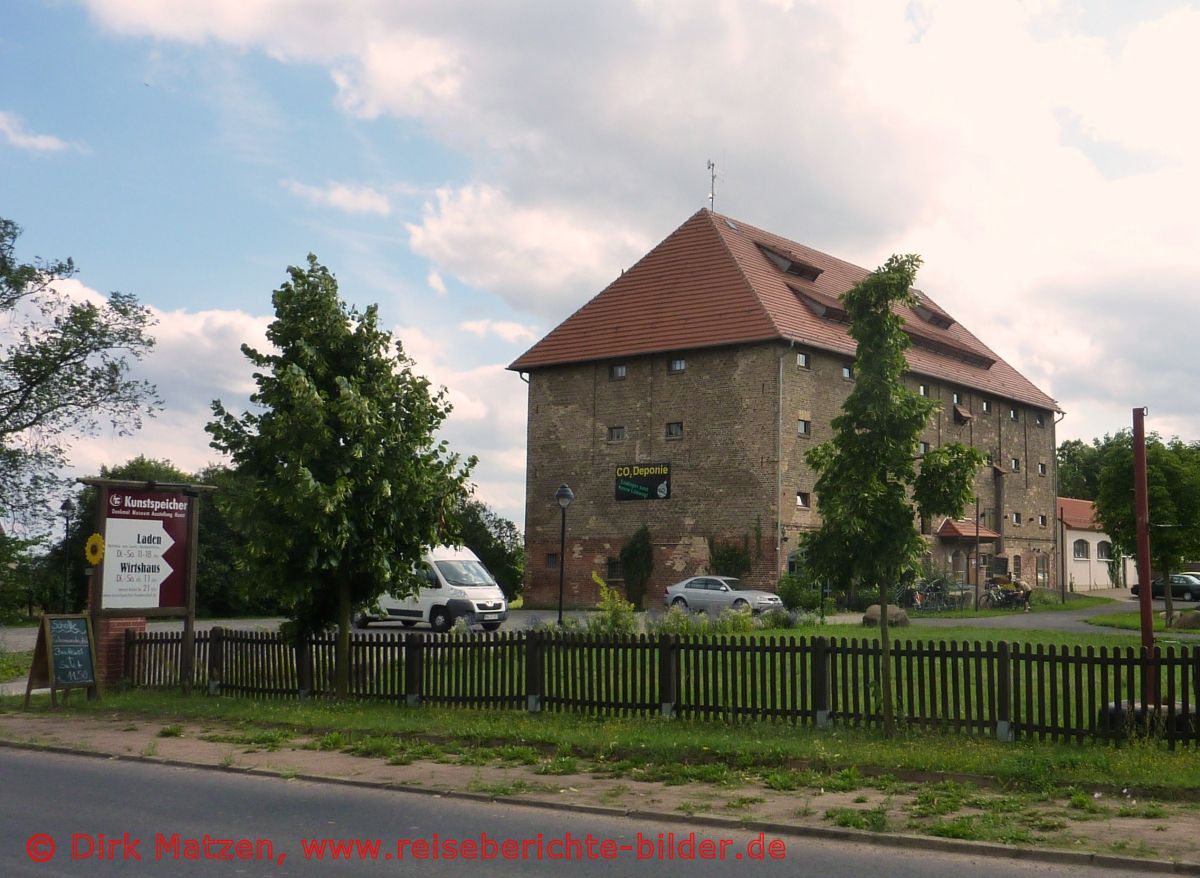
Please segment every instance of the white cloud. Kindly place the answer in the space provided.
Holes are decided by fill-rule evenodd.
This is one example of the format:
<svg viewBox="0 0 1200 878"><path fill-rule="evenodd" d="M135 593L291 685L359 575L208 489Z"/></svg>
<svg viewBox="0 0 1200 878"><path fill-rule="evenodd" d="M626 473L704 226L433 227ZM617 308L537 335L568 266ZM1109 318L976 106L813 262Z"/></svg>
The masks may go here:
<svg viewBox="0 0 1200 878"><path fill-rule="evenodd" d="M348 213L369 214L388 216L391 212L391 206L387 195L370 187L352 185L341 183L331 183L321 187L309 185L290 180L282 183L289 191L312 204L334 208Z"/></svg>
<svg viewBox="0 0 1200 878"><path fill-rule="evenodd" d="M13 113L0 111L0 135L9 145L19 149L37 152L53 152L62 151L71 147L68 143L55 136L43 134L36 134L27 130L20 118Z"/></svg>
<svg viewBox="0 0 1200 878"><path fill-rule="evenodd" d="M428 286L439 296L447 296L447 288L443 279L438 271L430 271L427 277Z"/></svg>
<svg viewBox="0 0 1200 878"><path fill-rule="evenodd" d="M460 324L461 329L482 338L492 335L514 345L534 341L537 337L533 329L521 324L509 321L498 321L487 319L467 321Z"/></svg>
<svg viewBox="0 0 1200 878"><path fill-rule="evenodd" d="M586 222L570 210L551 207L524 207L516 205L497 189L485 186L469 186L456 190L438 190L436 204L426 204L421 223L407 225L413 250L471 285L494 292L515 306L540 313L560 313L573 302L580 302L619 275L621 268L640 256L650 242L628 229L599 222Z"/></svg>

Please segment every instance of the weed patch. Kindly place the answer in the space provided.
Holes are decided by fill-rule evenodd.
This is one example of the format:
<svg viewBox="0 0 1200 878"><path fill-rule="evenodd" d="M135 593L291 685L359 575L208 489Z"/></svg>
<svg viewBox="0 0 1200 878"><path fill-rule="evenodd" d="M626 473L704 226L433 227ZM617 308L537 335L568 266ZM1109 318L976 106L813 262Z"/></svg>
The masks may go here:
<svg viewBox="0 0 1200 878"><path fill-rule="evenodd" d="M876 832L887 832L890 827L885 804L872 809L835 808L825 811L825 819L840 827L858 829Z"/></svg>

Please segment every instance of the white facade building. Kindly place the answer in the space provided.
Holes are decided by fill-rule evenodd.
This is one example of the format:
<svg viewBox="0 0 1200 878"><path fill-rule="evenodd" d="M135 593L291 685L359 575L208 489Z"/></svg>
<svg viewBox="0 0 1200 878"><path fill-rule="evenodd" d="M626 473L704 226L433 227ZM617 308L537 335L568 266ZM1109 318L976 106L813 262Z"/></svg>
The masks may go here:
<svg viewBox="0 0 1200 878"><path fill-rule="evenodd" d="M1095 517L1094 505L1091 501L1058 497L1058 519L1064 580L1071 591L1086 591L1119 587L1127 587L1137 580L1135 560L1131 557L1120 557L1113 547L1112 542Z"/></svg>

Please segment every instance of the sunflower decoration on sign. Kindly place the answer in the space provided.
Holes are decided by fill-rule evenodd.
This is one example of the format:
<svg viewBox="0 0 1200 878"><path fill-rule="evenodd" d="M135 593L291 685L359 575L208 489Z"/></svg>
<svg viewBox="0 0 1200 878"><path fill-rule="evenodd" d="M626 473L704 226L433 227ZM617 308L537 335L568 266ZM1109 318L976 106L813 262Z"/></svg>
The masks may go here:
<svg viewBox="0 0 1200 878"><path fill-rule="evenodd" d="M98 533L93 533L87 540L85 546L85 558L90 565L94 566L100 563L104 556L105 550L105 543L103 537Z"/></svg>

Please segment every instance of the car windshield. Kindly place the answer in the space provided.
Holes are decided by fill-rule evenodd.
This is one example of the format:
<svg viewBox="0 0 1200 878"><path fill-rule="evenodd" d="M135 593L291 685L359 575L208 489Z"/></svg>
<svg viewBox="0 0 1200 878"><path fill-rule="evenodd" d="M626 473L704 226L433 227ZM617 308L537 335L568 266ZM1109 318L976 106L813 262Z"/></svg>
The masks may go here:
<svg viewBox="0 0 1200 878"><path fill-rule="evenodd" d="M438 569L447 582L452 585L463 587L490 587L496 584L486 569L480 562L472 560L461 561L439 561L435 562Z"/></svg>

